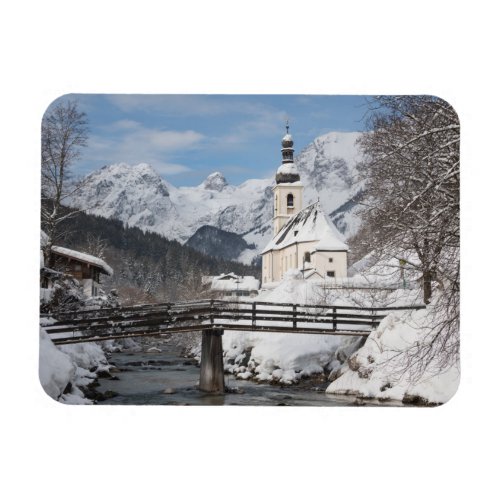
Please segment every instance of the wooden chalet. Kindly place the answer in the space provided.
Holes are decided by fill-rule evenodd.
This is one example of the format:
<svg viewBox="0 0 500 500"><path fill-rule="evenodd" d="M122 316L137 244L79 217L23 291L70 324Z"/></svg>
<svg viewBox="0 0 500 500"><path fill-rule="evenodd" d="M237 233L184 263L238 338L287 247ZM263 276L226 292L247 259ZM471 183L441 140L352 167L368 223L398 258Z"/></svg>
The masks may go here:
<svg viewBox="0 0 500 500"><path fill-rule="evenodd" d="M85 294L90 297L97 295L100 288L100 278L101 274L113 276L113 269L103 260L89 254L58 246L51 247L51 255L53 263L50 270L46 268L44 270L59 274L61 273L70 275L82 283ZM51 288L50 280L46 280L46 288ZM47 278L51 273L44 272Z"/></svg>

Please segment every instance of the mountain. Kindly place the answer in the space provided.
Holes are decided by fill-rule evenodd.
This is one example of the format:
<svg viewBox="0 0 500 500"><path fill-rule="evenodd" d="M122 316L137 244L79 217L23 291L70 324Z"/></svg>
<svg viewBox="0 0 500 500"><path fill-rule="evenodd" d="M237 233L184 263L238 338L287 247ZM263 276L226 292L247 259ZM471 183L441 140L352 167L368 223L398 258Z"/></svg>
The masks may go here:
<svg viewBox="0 0 500 500"><path fill-rule="evenodd" d="M167 235L177 220L179 215L176 207L172 201L170 195L171 186L149 165L144 163L133 166L123 163L103 167L91 173L84 179L82 187L70 201L73 206L86 209L88 213L118 220L130 226L152 231L162 234Z"/></svg>
<svg viewBox="0 0 500 500"><path fill-rule="evenodd" d="M200 185L192 187L176 187L161 178L151 166L143 163L135 166L122 163L104 167L88 175L84 180L83 188L72 197L71 204L76 207L86 209L89 213L119 220L128 225L155 232L185 244L201 227L208 226L241 236L249 246L236 257L242 262L250 264L272 236L271 222L273 206L272 190L274 179L250 179L238 186L229 185L221 172L213 172ZM353 212L359 200L361 189L356 183L358 152L355 143L360 134L355 132L332 132L317 138L296 156L295 161L304 186L304 207L320 198L322 205L344 236L348 237L356 233L359 224ZM193 241L200 241L211 253L220 235L210 229L204 229Z"/></svg>
<svg viewBox="0 0 500 500"><path fill-rule="evenodd" d="M220 192L226 187L228 186L227 180L225 178L220 172L215 172L210 174L202 184L203 189L214 190Z"/></svg>
<svg viewBox="0 0 500 500"><path fill-rule="evenodd" d="M248 249L252 250L256 248L252 245L249 245L242 237L232 232L225 231L209 225L205 225L198 229L187 241L185 245L205 254L208 255L228 260L237 260L240 255L243 251Z"/></svg>

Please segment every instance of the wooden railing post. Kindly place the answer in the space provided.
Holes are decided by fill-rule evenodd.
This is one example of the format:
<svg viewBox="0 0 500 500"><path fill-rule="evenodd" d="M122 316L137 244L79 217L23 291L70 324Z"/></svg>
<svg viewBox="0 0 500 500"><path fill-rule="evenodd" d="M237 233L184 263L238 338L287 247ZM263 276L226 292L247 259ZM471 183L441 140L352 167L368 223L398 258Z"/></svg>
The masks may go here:
<svg viewBox="0 0 500 500"><path fill-rule="evenodd" d="M256 302L253 302L252 307L252 327L255 328L256 324Z"/></svg>
<svg viewBox="0 0 500 500"><path fill-rule="evenodd" d="M336 331L337 329L337 310L334 306L332 309L332 325L333 331Z"/></svg>
<svg viewBox="0 0 500 500"><path fill-rule="evenodd" d="M293 322L293 328L296 329L297 327L297 307L294 303L293 308L293 319L292 324Z"/></svg>
<svg viewBox="0 0 500 500"><path fill-rule="evenodd" d="M202 332L202 344L201 357L200 376L199 389L204 392L221 394L224 393L224 377L223 354L222 341L223 329L209 329Z"/></svg>

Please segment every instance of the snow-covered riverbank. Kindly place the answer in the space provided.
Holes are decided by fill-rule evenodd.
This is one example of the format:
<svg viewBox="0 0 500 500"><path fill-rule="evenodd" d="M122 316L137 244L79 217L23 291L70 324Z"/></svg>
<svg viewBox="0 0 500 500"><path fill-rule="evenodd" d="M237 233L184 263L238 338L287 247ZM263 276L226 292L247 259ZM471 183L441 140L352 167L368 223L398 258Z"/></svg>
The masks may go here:
<svg viewBox="0 0 500 500"><path fill-rule="evenodd" d="M391 312L368 338L361 337L231 331L225 331L223 338L224 361L225 371L240 379L289 385L312 376L332 381L327 390L330 394L355 396L370 399L414 402L424 404L441 404L449 400L457 390L459 379L459 367L454 365L443 371L432 363L416 376L414 369L405 370L409 353L425 341L426 336L436 318L432 305L424 310ZM394 307L422 303L419 288L372 291L336 289L325 290L323 284L303 280L299 274L290 272L276 288L260 295L258 301L338 305L360 305L376 307ZM199 356L200 347L196 346L192 353Z"/></svg>
<svg viewBox="0 0 500 500"><path fill-rule="evenodd" d="M72 344L56 346L41 326L40 331L39 370L40 382L45 392L56 401L69 404L94 404L93 398L88 395L95 393L90 387L96 383L99 377L112 377L110 371L115 367L108 362L107 353L119 351L125 348L138 349L138 345L132 339L125 339L121 341L110 341Z"/></svg>
<svg viewBox="0 0 500 500"><path fill-rule="evenodd" d="M104 372L109 373L110 366L101 347L94 343L86 343L63 346L59 347L55 346L43 328L40 328L39 375L42 387L49 396L58 401L71 404L92 404L91 400L87 399L82 389L91 384L97 379L98 375Z"/></svg>
<svg viewBox="0 0 500 500"><path fill-rule="evenodd" d="M459 368L455 363L445 369L432 361L426 366L415 350L418 346L421 350L431 340L428 336L436 316L432 304L427 309L408 312L393 312L382 321L376 331L372 332L362 347L352 355L338 373L338 378L331 383L325 392L338 395L352 395L365 398L376 398L380 400L393 400L409 402L419 402L425 404L441 404L447 402L457 391L460 379Z"/></svg>

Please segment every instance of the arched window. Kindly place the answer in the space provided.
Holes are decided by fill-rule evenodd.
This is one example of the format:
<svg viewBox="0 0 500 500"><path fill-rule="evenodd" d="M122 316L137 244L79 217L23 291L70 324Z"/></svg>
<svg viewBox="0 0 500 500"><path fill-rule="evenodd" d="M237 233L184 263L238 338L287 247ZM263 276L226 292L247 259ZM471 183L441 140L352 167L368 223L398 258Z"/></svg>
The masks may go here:
<svg viewBox="0 0 500 500"><path fill-rule="evenodd" d="M287 207L293 207L294 205L294 197L291 193L287 195Z"/></svg>
<svg viewBox="0 0 500 500"><path fill-rule="evenodd" d="M311 262L311 254L309 252L305 252L304 257L304 262Z"/></svg>

